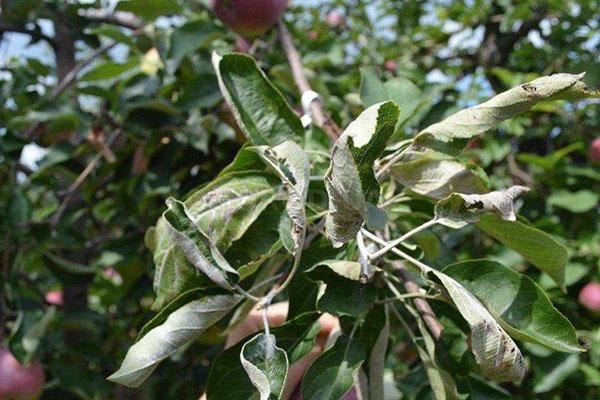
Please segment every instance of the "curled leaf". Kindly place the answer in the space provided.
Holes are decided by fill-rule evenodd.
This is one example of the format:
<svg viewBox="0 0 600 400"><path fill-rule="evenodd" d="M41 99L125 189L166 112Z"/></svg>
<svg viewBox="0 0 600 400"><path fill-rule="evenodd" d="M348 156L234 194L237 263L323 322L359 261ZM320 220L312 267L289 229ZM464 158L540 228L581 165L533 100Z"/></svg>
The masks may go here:
<svg viewBox="0 0 600 400"><path fill-rule="evenodd" d="M377 230L382 228L385 224L386 219L385 212L376 206L379 200L380 192L380 187L373 170L373 164L382 154L389 139L393 135L400 113L400 107L392 101L376 104L368 108L354 121L349 125L333 147L331 164L325 178L325 184L329 199L329 212L326 218L326 234L335 247L339 247L355 237L364 221L370 230Z"/></svg>
<svg viewBox="0 0 600 400"><path fill-rule="evenodd" d="M471 332L471 348L477 363L481 369L482 375L489 379L500 382L511 381L521 381L526 371L525 366L521 352L515 343L478 299L456 280L441 272L431 269L430 273L437 277L460 313L470 326Z"/></svg>
<svg viewBox="0 0 600 400"><path fill-rule="evenodd" d="M415 139L415 144L431 145L437 142L447 143L456 140L465 140L484 133L490 130L502 121L513 117L528 110L539 102L563 99L572 100L578 99L600 97L600 91L590 90L582 81L584 74L572 74L561 73L542 77L510 89L498 95L483 103L467 109L462 110L438 123L432 125L419 132Z"/></svg>
<svg viewBox="0 0 600 400"><path fill-rule="evenodd" d="M200 335L203 331L221 319L238 304L241 298L236 295L215 295L205 297L199 300L192 301L173 312L162 324L152 329L129 349L119 370L106 379L130 387L137 387L142 384L158 365L161 361L172 355L179 348L189 341Z"/></svg>
<svg viewBox="0 0 600 400"><path fill-rule="evenodd" d="M459 228L468 224L477 222L479 218L479 214L491 212L498 214L501 219L508 221L516 221L515 208L515 199L520 195L527 192L530 189L516 185L504 190L495 191L484 194L473 194L453 193L449 196L437 202L435 208L435 218L442 224L454 228Z"/></svg>
<svg viewBox="0 0 600 400"><path fill-rule="evenodd" d="M230 291L239 278L237 271L231 267L227 261L212 242L194 223L185 204L170 197L167 201L168 209L163 215L166 221L174 243L182 250L189 262L211 279L216 284Z"/></svg>
<svg viewBox="0 0 600 400"><path fill-rule="evenodd" d="M260 400L276 399L280 399L285 385L289 365L287 355L285 351L275 345L275 336L260 333L243 345L240 354L240 361L250 380L259 392Z"/></svg>
<svg viewBox="0 0 600 400"><path fill-rule="evenodd" d="M306 228L306 223L305 206L310 176L310 167L308 157L301 147L292 141L286 141L274 147L264 146L258 146L249 148L258 153L263 160L275 170L281 179L288 194L288 201L286 206L286 210L292 222L291 238L294 245L294 254L298 256L304 245L304 240Z"/></svg>

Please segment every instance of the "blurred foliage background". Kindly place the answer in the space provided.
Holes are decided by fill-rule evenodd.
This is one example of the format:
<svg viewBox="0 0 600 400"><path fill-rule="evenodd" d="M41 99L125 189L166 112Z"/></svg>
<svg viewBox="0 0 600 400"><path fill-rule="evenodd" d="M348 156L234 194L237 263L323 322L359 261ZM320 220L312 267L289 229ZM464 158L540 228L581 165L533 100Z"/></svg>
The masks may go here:
<svg viewBox="0 0 600 400"><path fill-rule="evenodd" d="M205 0L134 0L122 1L2 0L0 22L0 245L1 259L0 338L20 360L40 359L49 378L42 399L196 398L204 387L210 362L222 347L214 338L193 343L186 351L163 363L139 391L124 390L104 380L119 364L143 323L151 318L153 267L151 254L144 245L144 233L163 212L166 196L180 197L214 177L231 160L244 141L221 97L210 61L211 50L241 50L239 39L214 19ZM284 18L300 51L312 87L324 97L326 108L342 128L363 109L360 98L361 69L368 68L384 81L398 76L411 83L399 103L411 116L405 130L409 134L449 114L537 76L561 72L587 72L585 80L590 87L600 87L600 1L476 0L336 1L292 1ZM567 355L525 345L532 370L522 385L506 388L518 399L597 399L600 394L600 317L577 304L577 293L586 282L600 280L600 218L599 214L600 168L590 160L588 146L599 133L600 111L598 100L572 104L561 102L536 106L533 111L502 124L499 130L471 143L463 156L481 165L490 176L493 189L521 183L533 188L521 212L541 229L560 238L571 250L567 275L568 293L561 292L546 276L527 270L551 295L556 305L573 323L592 350L581 355ZM482 236L476 230L464 229L433 240L440 264L456 259L490 256L522 272L526 266L519 255ZM255 40L250 50L292 105L299 106L299 95L274 30ZM410 370L415 355L398 348L398 364L393 366L398 388L408 398L428 398L420 389L423 384Z"/></svg>

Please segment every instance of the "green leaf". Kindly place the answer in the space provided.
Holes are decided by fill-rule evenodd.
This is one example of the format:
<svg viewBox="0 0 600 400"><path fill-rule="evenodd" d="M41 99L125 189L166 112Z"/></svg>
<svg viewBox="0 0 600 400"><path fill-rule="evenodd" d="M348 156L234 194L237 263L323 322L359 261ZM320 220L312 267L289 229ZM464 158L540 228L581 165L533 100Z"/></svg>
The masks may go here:
<svg viewBox="0 0 600 400"><path fill-rule="evenodd" d="M394 164L391 169L391 173L395 180L412 191L432 198L441 199L455 192L467 194L480 194L488 191L488 184L484 178L485 174L473 165L465 164L447 155L431 150L424 152L410 150L402 160Z"/></svg>
<svg viewBox="0 0 600 400"><path fill-rule="evenodd" d="M395 102L400 106L402 113L398 121L399 126L403 124L411 118L416 112L419 107L423 106L426 99L422 95L421 91L413 82L406 78L402 77L395 77L383 83L377 75L375 68L371 67L361 68L361 75L360 96L364 106L369 107L377 103L391 100Z"/></svg>
<svg viewBox="0 0 600 400"><path fill-rule="evenodd" d="M121 75L139 65L139 59L133 56L128 62L121 64L113 62L106 62L98 65L88 71L79 78L79 81L84 82L111 79L118 79Z"/></svg>
<svg viewBox="0 0 600 400"><path fill-rule="evenodd" d="M283 392L289 365L287 355L285 351L275 345L275 336L260 333L243 345L240 354L240 360L249 378L260 394L260 400L276 399L280 399Z"/></svg>
<svg viewBox="0 0 600 400"><path fill-rule="evenodd" d="M568 260L568 254L566 248L552 237L544 232L524 223L520 221L505 221L493 214L487 214L481 216L477 224L479 228L491 236L500 241L521 255L527 260L542 271L548 274L556 282L558 286L564 290L565 274L565 267Z"/></svg>
<svg viewBox="0 0 600 400"><path fill-rule="evenodd" d="M368 383L369 399L374 400L384 400L384 370L390 333L390 329L389 318L386 306L376 306L371 309L365 317L360 327L360 338L365 349L366 357L365 365L368 378Z"/></svg>
<svg viewBox="0 0 600 400"><path fill-rule="evenodd" d="M181 8L176 1L168 0L120 0L115 7L115 11L126 11L131 12L147 20L155 20L157 17L169 15L180 12Z"/></svg>
<svg viewBox="0 0 600 400"><path fill-rule="evenodd" d="M435 219L441 224L453 228L460 228L471 223L477 222L480 214L490 212L494 213L504 220L509 221L516 221L515 208L514 202L519 195L526 193L529 189L522 186L513 186L507 189L483 194L471 194L453 193L448 197L437 202L435 206Z"/></svg>
<svg viewBox="0 0 600 400"><path fill-rule="evenodd" d="M310 178L310 170L309 159L300 146L292 141L286 141L274 147L264 146L251 147L250 149L255 150L260 156L279 176L288 194L288 199L286 207L286 211L292 222L292 228L289 233L291 241L294 245L293 252L298 260L303 249L306 229L306 219L305 206Z"/></svg>
<svg viewBox="0 0 600 400"><path fill-rule="evenodd" d="M576 142L557 150L546 156L542 156L535 154L530 154L526 153L517 155L517 159L522 162L539 166L546 170L553 170L560 161L570 153L584 148L583 142Z"/></svg>
<svg viewBox="0 0 600 400"><path fill-rule="evenodd" d="M561 190L554 192L548 197L547 202L549 204L564 209L573 213L585 213L597 207L600 199L600 194L587 190L582 190L575 192L571 192L564 190Z"/></svg>
<svg viewBox="0 0 600 400"><path fill-rule="evenodd" d="M119 370L106 379L130 387L138 387L151 374L161 361L170 356L179 348L191 340L197 337L206 329L221 319L237 305L241 298L234 295L214 295L190 302L169 315L164 323L152 329L129 349Z"/></svg>
<svg viewBox="0 0 600 400"><path fill-rule="evenodd" d="M561 386L567 378L577 371L580 363L579 357L573 354L569 355L561 354L555 354L537 361L535 365L537 367L535 373L533 392L537 394L544 393Z"/></svg>
<svg viewBox="0 0 600 400"><path fill-rule="evenodd" d="M573 100L578 99L600 97L600 92L589 90L582 80L584 74L577 75L561 73L542 77L513 88L494 97L486 102L458 112L445 119L422 130L415 138L415 143L430 146L436 142L448 143L454 141L466 140L490 130L502 121L513 117L528 110L539 102L563 99Z"/></svg>
<svg viewBox="0 0 600 400"><path fill-rule="evenodd" d="M251 57L240 54L228 54L220 56L214 51L213 56L213 64L217 74L221 91L230 106L239 126L253 144L275 146L287 140L291 140L298 143L303 142L304 129L298 116L294 113L280 93L260 69Z"/></svg>
<svg viewBox="0 0 600 400"><path fill-rule="evenodd" d="M352 388L354 376L365 360L365 353L363 348L359 341L350 338L346 336L341 336L337 340L333 347L322 354L311 364L302 381L301 391L303 400L339 399Z"/></svg>
<svg viewBox="0 0 600 400"><path fill-rule="evenodd" d="M317 303L318 309L324 312L328 312L334 315L346 315L357 317L371 307L372 303L376 300L377 292L374 286L369 283L361 283L360 279L362 272L362 266L357 262L341 260L328 260L320 263L311 268L305 273L310 280L317 281L321 281L326 284L326 288L324 292L318 299Z"/></svg>
<svg viewBox="0 0 600 400"><path fill-rule="evenodd" d="M380 230L385 224L386 217L384 211L376 208L380 195L380 187L373 170L373 164L382 154L398 120L400 113L399 106L392 101L371 106L349 125L333 147L331 164L324 181L329 198L329 212L326 219L326 235L337 248L354 238L364 221L370 230Z"/></svg>
<svg viewBox="0 0 600 400"><path fill-rule="evenodd" d="M173 242L182 250L189 262L211 279L215 283L219 286L230 291L240 278L237 271L232 268L213 243L195 224L185 204L170 197L166 202L169 209L163 215L170 231Z"/></svg>
<svg viewBox="0 0 600 400"><path fill-rule="evenodd" d="M535 343L563 352L579 352L584 350L578 344L576 333L572 325L553 305L545 293L532 279L496 262L487 260L475 260L452 264L443 271L455 279L469 290L484 303L492 314L500 318L499 322L510 335L518 339Z"/></svg>
<svg viewBox="0 0 600 400"><path fill-rule="evenodd" d="M439 271L432 269L428 273L439 279L446 292L462 316L467 322L471 330L471 348L483 376L492 380L501 382L512 381L519 381L524 377L526 370L522 354L515 343L490 313L474 295L453 278Z"/></svg>
<svg viewBox="0 0 600 400"><path fill-rule="evenodd" d="M170 38L169 58L173 59L177 66L184 57L191 55L201 48L205 48L209 47L213 40L217 38L221 35L221 31L215 26L213 22L204 20L196 20L184 24L174 30Z"/></svg>

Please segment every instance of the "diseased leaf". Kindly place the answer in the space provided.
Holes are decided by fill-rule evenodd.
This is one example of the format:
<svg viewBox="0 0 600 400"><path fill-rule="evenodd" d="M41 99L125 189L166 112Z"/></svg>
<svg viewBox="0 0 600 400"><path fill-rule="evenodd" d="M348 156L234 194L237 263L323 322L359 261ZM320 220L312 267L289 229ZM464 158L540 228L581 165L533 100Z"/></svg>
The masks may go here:
<svg viewBox="0 0 600 400"><path fill-rule="evenodd" d="M469 194L478 194L488 192L488 185L484 177L485 173L473 165L465 164L447 155L430 150L424 152L409 150L403 159L396 163L391 169L391 173L395 180L409 189L419 194L438 199L444 198L454 192Z"/></svg>
<svg viewBox="0 0 600 400"><path fill-rule="evenodd" d="M207 385L207 394L208 400L218 400L222 399L235 400L247 400L256 395L256 391L240 362L240 356L245 340L251 340L250 336L237 344L219 354L211 364ZM271 333L276 337L278 346L288 354L290 363L295 362L312 350L317 335L320 329L316 312L309 316L305 313L302 317L289 320L282 325L271 329Z"/></svg>
<svg viewBox="0 0 600 400"><path fill-rule="evenodd" d="M222 56L213 51L213 64L218 77L221 92L230 106L238 124L251 142L255 145L264 145L275 146L287 140L302 143L304 129L299 117L293 112L281 94L269 80L251 57L241 54L226 54Z"/></svg>
<svg viewBox="0 0 600 400"><path fill-rule="evenodd" d="M326 218L326 234L335 247L339 247L355 237L364 221L370 230L377 230L383 227L386 219L385 212L376 207L380 194L380 188L373 170L373 164L381 155L384 150L389 139L393 133L400 114L399 106L392 101L373 105L360 114L358 118L349 125L333 147L331 164L325 178L325 184L329 199L329 212Z"/></svg>
<svg viewBox="0 0 600 400"><path fill-rule="evenodd" d="M516 185L504 190L491 192L484 194L470 194L454 193L444 199L437 202L435 206L435 219L441 224L454 228L459 228L471 223L477 222L480 214L491 212L499 215L501 219L508 221L516 221L515 208L514 202L519 195L526 193L529 189L525 187Z"/></svg>
<svg viewBox="0 0 600 400"><path fill-rule="evenodd" d="M233 171L218 178L206 186L190 195L184 202L197 227L207 235L220 251L225 253L233 241L239 240L261 214L278 196L277 192L281 186L276 177L269 173L257 171ZM159 310L183 292L207 284L208 280L198 273L180 248L174 245L167 222L161 217L157 222L156 229L148 234L147 242L154 243L153 257L155 265L154 289L157 295L153 309Z"/></svg>
<svg viewBox="0 0 600 400"><path fill-rule="evenodd" d="M169 209L163 214L175 245L181 249L190 263L220 287L231 290L240 278L237 271L233 269L212 242L194 223L185 204L170 197L166 202Z"/></svg>
<svg viewBox="0 0 600 400"><path fill-rule="evenodd" d="M521 255L535 266L550 276L557 284L561 288L565 291L565 269L568 258L567 249L551 236L544 232L520 221L505 221L493 214L487 214L481 216L477 224L479 228L491 236L505 244Z"/></svg>
<svg viewBox="0 0 600 400"><path fill-rule="evenodd" d="M152 329L129 349L119 370L106 379L130 387L138 387L151 374L161 361L170 356L181 346L198 336L206 329L224 317L241 299L239 295L216 295L205 297L199 300L192 301L170 314L164 323Z"/></svg>
<svg viewBox="0 0 600 400"><path fill-rule="evenodd" d="M563 99L571 100L587 98L600 97L600 92L590 90L582 81L584 74L569 74L561 73L548 76L544 76L506 91L481 104L458 112L445 119L422 130L415 138L415 143L431 146L434 141L446 143L456 140L465 140L484 133L495 127L499 122L513 117L528 110L539 102Z"/></svg>
<svg viewBox="0 0 600 400"><path fill-rule="evenodd" d="M326 288L317 301L317 306L319 310L336 315L347 315L356 317L366 311L376 299L377 292L374 286L370 283L361 283L360 279L362 272L361 263L342 260L329 260L321 262L310 269L305 273L310 280L317 281L321 281L326 284Z"/></svg>
<svg viewBox="0 0 600 400"><path fill-rule="evenodd" d="M240 359L241 363L252 383L258 391L260 396L260 400L276 399L280 399L283 391L287 375L289 365L287 355L285 351L275 345L275 336L261 333L245 343L242 347L240 354Z"/></svg>
<svg viewBox="0 0 600 400"><path fill-rule="evenodd" d="M339 399L352 388L354 376L364 361L365 359L365 353L363 348L359 341L350 338L346 336L341 336L337 340L333 347L322 354L311 364L302 381L302 400Z"/></svg>
<svg viewBox="0 0 600 400"><path fill-rule="evenodd" d="M294 254L298 259L304 245L304 240L306 229L306 220L305 207L306 199L310 177L310 169L309 160L302 148L292 141L286 141L274 147L264 146L259 146L249 149L254 149L260 155L262 159L276 171L283 183L288 195L286 210L292 222L291 239L294 245Z"/></svg>
<svg viewBox="0 0 600 400"><path fill-rule="evenodd" d="M453 264L447 267L444 272L455 279L476 296L487 306L491 313L499 318L499 322L510 335L521 340L533 342L562 352L579 352L584 350L578 344L576 333L572 325L553 305L545 293L532 279L496 262L487 260L474 260Z"/></svg>
<svg viewBox="0 0 600 400"><path fill-rule="evenodd" d="M430 273L439 279L453 303L471 328L471 348L477 363L481 369L482 375L489 379L500 382L511 381L520 381L524 376L526 369L521 352L515 343L478 299L452 277L431 268Z"/></svg>

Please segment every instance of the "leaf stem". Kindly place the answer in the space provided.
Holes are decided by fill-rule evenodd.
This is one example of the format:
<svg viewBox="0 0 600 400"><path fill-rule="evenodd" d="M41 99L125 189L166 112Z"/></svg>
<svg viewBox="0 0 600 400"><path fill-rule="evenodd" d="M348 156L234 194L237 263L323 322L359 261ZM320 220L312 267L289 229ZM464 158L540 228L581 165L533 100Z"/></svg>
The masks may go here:
<svg viewBox="0 0 600 400"><path fill-rule="evenodd" d="M432 219L406 233L399 238L387 243L383 248L372 254L369 257L370 260L374 260L384 255L391 250L404 241L416 234L438 223L437 219Z"/></svg>

